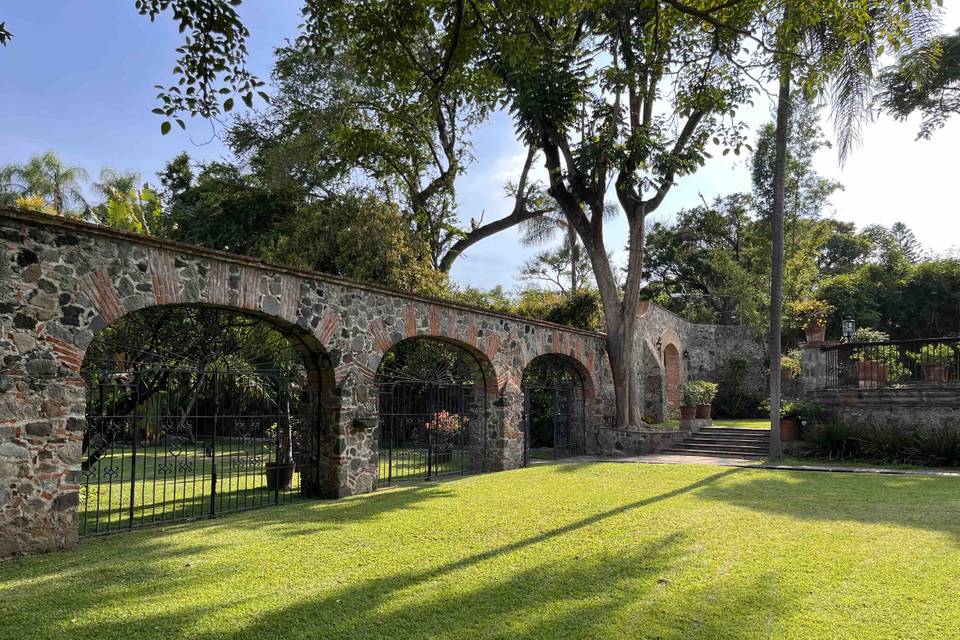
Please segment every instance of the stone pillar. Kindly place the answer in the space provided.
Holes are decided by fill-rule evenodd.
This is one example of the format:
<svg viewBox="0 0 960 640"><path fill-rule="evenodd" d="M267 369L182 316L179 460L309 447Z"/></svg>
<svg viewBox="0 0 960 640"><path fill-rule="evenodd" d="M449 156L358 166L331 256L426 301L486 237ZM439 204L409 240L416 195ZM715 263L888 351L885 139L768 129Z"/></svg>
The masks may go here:
<svg viewBox="0 0 960 640"><path fill-rule="evenodd" d="M822 390L827 387L827 365L826 352L821 348L835 343L809 343L802 345L801 372L802 386L805 393Z"/></svg>
<svg viewBox="0 0 960 640"><path fill-rule="evenodd" d="M373 379L360 373L357 368L351 367L340 385L340 411L335 422L328 427L328 432L322 439L330 444L330 454L326 461L321 460L321 466L329 469L326 486L321 487L321 497L335 498L369 492L376 489L378 480L378 425L377 388Z"/></svg>

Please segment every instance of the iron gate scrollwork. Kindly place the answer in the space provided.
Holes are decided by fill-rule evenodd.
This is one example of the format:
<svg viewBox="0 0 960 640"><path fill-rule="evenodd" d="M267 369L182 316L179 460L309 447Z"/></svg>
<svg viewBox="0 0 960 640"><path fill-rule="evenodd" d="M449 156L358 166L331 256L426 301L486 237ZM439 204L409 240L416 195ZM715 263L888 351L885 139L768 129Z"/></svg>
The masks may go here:
<svg viewBox="0 0 960 640"><path fill-rule="evenodd" d="M151 339L149 335L120 347L115 341L105 340L93 347L83 372L87 387L87 420L83 441L79 535L87 536L289 502L300 495L303 474L314 471L302 464L303 452L317 450L318 424L305 372L297 354L289 354L291 366L266 366L244 348L255 344L257 353L271 352L269 340L277 340L271 357L288 349L268 326L254 319L224 321L225 311L204 309L178 312L164 321L195 332L206 322L207 353L170 348L153 339L150 350L136 348ZM121 337L130 327L122 327L105 338ZM230 333L227 340L216 332Z"/></svg>

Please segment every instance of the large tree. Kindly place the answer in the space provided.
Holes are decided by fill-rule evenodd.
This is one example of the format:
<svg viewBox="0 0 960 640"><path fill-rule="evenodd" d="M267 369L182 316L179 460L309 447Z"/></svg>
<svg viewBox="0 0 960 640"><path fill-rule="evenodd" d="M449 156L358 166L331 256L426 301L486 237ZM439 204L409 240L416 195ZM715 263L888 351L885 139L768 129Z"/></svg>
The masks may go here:
<svg viewBox="0 0 960 640"><path fill-rule="evenodd" d="M7 204L16 204L19 198L31 198L42 204L41 208L47 209L58 215L80 215L87 205L82 186L90 179L83 167L66 165L52 150L32 157L27 162L20 164L9 164L0 168L0 200Z"/></svg>
<svg viewBox="0 0 960 640"><path fill-rule="evenodd" d="M960 28L955 33L941 36L927 43L921 43L899 59L898 64L887 68L880 76L881 87L880 104L889 113L902 120L918 110L923 115L918 137L929 138L935 130L943 127L950 116L960 114Z"/></svg>

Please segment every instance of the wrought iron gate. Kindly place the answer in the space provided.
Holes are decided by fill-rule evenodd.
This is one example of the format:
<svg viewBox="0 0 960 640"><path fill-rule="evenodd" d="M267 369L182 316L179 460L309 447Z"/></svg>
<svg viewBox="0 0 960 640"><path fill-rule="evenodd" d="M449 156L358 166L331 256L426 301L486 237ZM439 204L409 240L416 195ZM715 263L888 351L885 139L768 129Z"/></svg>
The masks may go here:
<svg viewBox="0 0 960 640"><path fill-rule="evenodd" d="M316 436L316 419L297 408L310 403L300 403L301 382L272 372L177 369L118 367L119 371L107 372L101 368L88 383L87 426L84 436L79 533L85 536L165 522L212 516L220 513L289 502L299 495L301 475L300 458L305 441Z"/></svg>
<svg viewBox="0 0 960 640"><path fill-rule="evenodd" d="M574 382L554 385L524 385L524 461L527 465L531 458L562 458L577 454L582 451L584 404L584 399L581 387Z"/></svg>
<svg viewBox="0 0 960 640"><path fill-rule="evenodd" d="M484 454L483 430L484 412L483 407L484 397L482 389L476 389L477 385L467 383L402 380L379 384L379 481L386 485L405 480L428 479L440 476L463 474L482 471Z"/></svg>

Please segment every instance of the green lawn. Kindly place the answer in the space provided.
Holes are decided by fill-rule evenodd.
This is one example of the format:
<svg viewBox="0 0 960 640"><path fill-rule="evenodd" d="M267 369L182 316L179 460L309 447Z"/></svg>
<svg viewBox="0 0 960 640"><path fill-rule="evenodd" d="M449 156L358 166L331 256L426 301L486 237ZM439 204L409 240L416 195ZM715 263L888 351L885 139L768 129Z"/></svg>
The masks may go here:
<svg viewBox="0 0 960 640"><path fill-rule="evenodd" d="M766 418L714 418L713 421L714 426L721 426L760 429L770 429L770 421ZM667 420L654 426L666 429L679 429L679 420Z"/></svg>
<svg viewBox="0 0 960 640"><path fill-rule="evenodd" d="M391 638L455 639L512 638L960 638L960 480L943 478L786 472L689 465L559 464L397 489L331 502L306 501L204 521L95 539L68 553L32 557L0 565L0 638Z"/></svg>

